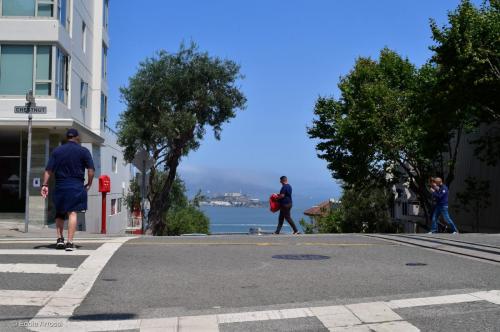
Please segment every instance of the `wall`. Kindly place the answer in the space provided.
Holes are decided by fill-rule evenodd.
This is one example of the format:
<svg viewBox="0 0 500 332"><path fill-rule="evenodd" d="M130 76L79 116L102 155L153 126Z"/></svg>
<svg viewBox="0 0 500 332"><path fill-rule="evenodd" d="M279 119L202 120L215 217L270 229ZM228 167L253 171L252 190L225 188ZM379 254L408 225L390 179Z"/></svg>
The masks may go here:
<svg viewBox="0 0 500 332"><path fill-rule="evenodd" d="M462 139L459 149L459 154L457 160L456 175L455 179L450 188L450 208L453 218L456 223L458 228L467 231L473 231L473 226L475 219L473 215L464 211L463 208L457 207L458 202L455 194L466 191L465 180L469 177L475 177L481 180L486 180L490 182L491 206L480 213L479 227L480 226L479 232L500 232L500 194L500 163L495 167L488 166L477 158L474 154L474 146L468 143L473 139L484 133L489 129L484 127L477 133L468 135Z"/></svg>

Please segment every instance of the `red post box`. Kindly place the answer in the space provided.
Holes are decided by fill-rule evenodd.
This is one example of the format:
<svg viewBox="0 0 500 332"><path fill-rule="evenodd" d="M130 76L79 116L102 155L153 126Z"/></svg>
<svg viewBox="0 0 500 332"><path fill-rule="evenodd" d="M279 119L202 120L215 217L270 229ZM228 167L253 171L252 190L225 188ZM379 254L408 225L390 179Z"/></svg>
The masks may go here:
<svg viewBox="0 0 500 332"><path fill-rule="evenodd" d="M110 192L111 192L111 182L109 176L105 175L103 175L99 177L99 190L102 194L102 211L101 230L101 234L106 234L106 194Z"/></svg>
<svg viewBox="0 0 500 332"><path fill-rule="evenodd" d="M105 193L109 193L111 190L111 182L109 176L105 175L103 175L99 177L99 192Z"/></svg>

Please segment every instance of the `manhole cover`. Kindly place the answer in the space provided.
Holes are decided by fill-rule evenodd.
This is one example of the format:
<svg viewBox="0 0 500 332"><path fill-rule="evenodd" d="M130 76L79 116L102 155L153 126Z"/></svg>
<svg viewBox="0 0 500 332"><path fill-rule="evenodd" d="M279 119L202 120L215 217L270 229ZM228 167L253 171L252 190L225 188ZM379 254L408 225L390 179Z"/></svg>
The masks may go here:
<svg viewBox="0 0 500 332"><path fill-rule="evenodd" d="M317 255L301 254L303 255L293 255L289 254L291 255L276 255L271 257L275 259L292 260L323 260L330 259L330 257L329 256Z"/></svg>
<svg viewBox="0 0 500 332"><path fill-rule="evenodd" d="M413 263L406 263L406 266L427 266L427 264L425 263L411 262Z"/></svg>

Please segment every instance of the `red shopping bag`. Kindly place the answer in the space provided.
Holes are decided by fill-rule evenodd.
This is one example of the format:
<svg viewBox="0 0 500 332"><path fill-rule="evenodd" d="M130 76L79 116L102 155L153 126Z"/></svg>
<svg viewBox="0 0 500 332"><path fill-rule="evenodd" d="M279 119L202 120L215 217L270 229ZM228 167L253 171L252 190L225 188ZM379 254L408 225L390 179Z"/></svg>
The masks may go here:
<svg viewBox="0 0 500 332"><path fill-rule="evenodd" d="M270 211L274 213L280 210L280 205L278 200L279 196L278 194L272 194L270 197L269 201L270 207Z"/></svg>

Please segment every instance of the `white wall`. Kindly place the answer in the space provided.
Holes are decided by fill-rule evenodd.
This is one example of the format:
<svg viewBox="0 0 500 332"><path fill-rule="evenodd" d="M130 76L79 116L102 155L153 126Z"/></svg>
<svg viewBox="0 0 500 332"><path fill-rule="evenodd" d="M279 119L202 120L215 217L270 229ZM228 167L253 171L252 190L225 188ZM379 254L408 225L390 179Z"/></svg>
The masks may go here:
<svg viewBox="0 0 500 332"><path fill-rule="evenodd" d="M100 168L96 170L96 177L92 189L89 193L89 209L85 216L86 229L88 232L97 233L101 231L101 219L102 194L98 192L98 177L101 175L109 175L111 182L111 193L107 194L106 204L107 234L124 234L129 218L128 208L124 205L124 198L128 190L131 177L131 165L124 162L122 148L116 144L116 135L107 129L103 134L105 138L105 144L99 148L94 147L93 152L94 163L100 163ZM119 199L122 198L122 207L121 212L111 215L111 203L112 199ZM117 173L113 172L112 165L112 156L117 157Z"/></svg>

